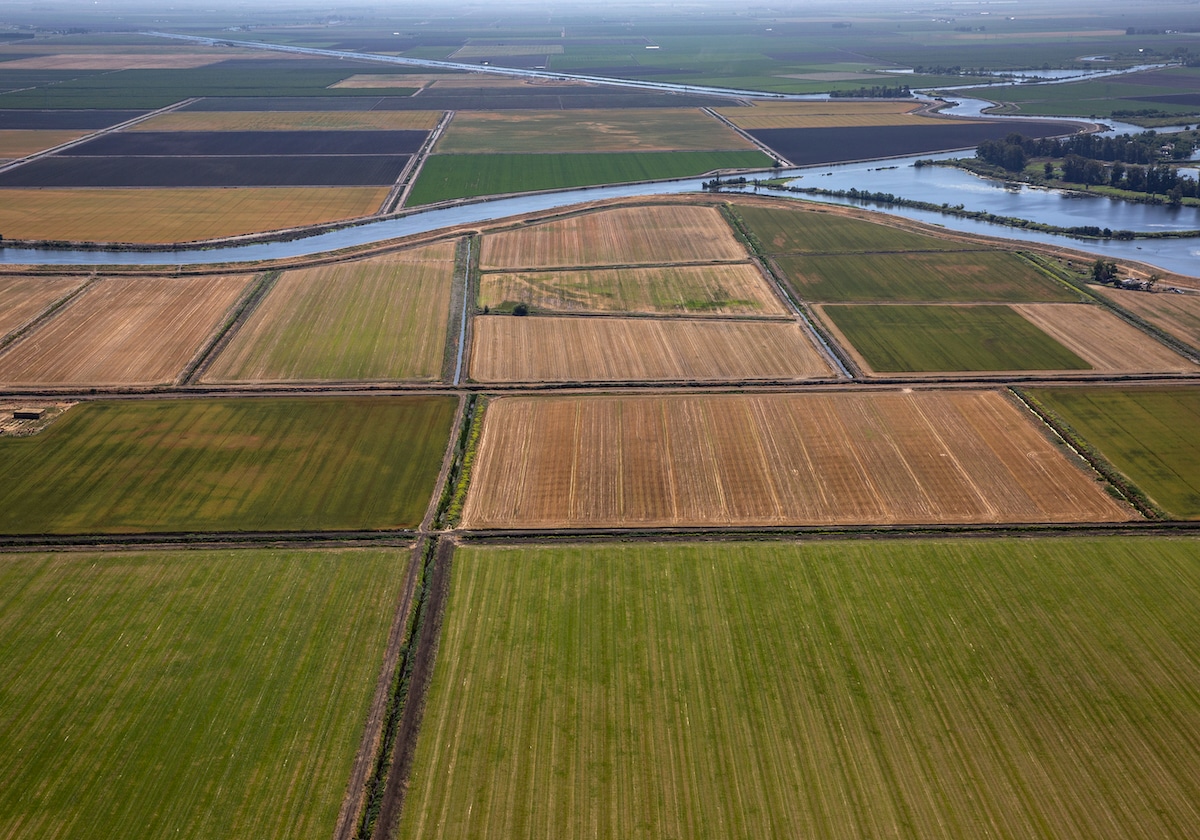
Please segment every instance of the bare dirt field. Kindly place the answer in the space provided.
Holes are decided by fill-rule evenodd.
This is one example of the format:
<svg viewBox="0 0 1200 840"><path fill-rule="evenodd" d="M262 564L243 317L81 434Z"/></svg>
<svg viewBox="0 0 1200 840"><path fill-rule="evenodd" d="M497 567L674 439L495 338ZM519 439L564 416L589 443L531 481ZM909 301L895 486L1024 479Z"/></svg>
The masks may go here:
<svg viewBox="0 0 1200 840"><path fill-rule="evenodd" d="M17 239L153 243L186 242L363 217L376 211L390 190L386 187L283 188L53 189L0 189L0 230L6 238Z"/></svg>
<svg viewBox="0 0 1200 840"><path fill-rule="evenodd" d="M54 302L81 285L85 279L81 277L0 277L0 338L30 321Z"/></svg>
<svg viewBox="0 0 1200 840"><path fill-rule="evenodd" d="M185 69L202 67L237 57L221 50L208 53L163 53L159 54L145 53L58 53L31 57L4 62L5 69L24 70L107 70L148 69Z"/></svg>
<svg viewBox="0 0 1200 840"><path fill-rule="evenodd" d="M1124 521L1134 516L1110 497L1095 477L1069 461L1026 412L999 391L947 391L744 396L504 397L490 403L463 517L467 528L531 528L647 526L794 525Z"/></svg>
<svg viewBox="0 0 1200 840"><path fill-rule="evenodd" d="M662 205L646 207L633 207L587 213L552 222L484 236L479 264L485 269L532 269L558 267L680 263L716 260L745 260L747 253L716 208L685 205Z"/></svg>
<svg viewBox="0 0 1200 840"><path fill-rule="evenodd" d="M1091 290L1099 293L1148 322L1192 346L1200 350L1200 296L1157 293L1153 294L1092 286Z"/></svg>
<svg viewBox="0 0 1200 840"><path fill-rule="evenodd" d="M480 283L479 305L495 310L521 301L538 311L607 313L614 312L669 313L697 315L788 315L787 310L770 288L757 267L749 262L706 266L681 266L483 274Z"/></svg>
<svg viewBox="0 0 1200 840"><path fill-rule="evenodd" d="M501 315L478 317L474 320L470 375L479 382L562 382L587 381L805 379L832 377L831 370L801 327L794 322L555 317L518 317Z"/></svg>
<svg viewBox="0 0 1200 840"><path fill-rule="evenodd" d="M157 116L131 127L128 131L285 131L433 130L442 116L440 111L275 111L217 112L177 111Z"/></svg>
<svg viewBox="0 0 1200 840"><path fill-rule="evenodd" d="M185 278L104 278L90 287L54 317L0 354L0 382L9 385L144 385L173 382L205 342L248 283L247 275Z"/></svg>
<svg viewBox="0 0 1200 840"><path fill-rule="evenodd" d="M1084 359L1097 371L1118 373L1133 372L1196 372L1197 366L1110 312L1093 305L1081 304L1015 304L1010 307Z"/></svg>
<svg viewBox="0 0 1200 840"><path fill-rule="evenodd" d="M927 123L929 118L914 114L921 104L912 102L891 101L885 102L759 102L750 107L727 107L715 109L734 124L743 129L889 126Z"/></svg>
<svg viewBox="0 0 1200 840"><path fill-rule="evenodd" d="M19 158L63 144L83 136L87 132L79 130L0 130L0 158Z"/></svg>
<svg viewBox="0 0 1200 840"><path fill-rule="evenodd" d="M449 241L415 249L408 249L365 260L339 263L284 273L208 371L204 381L383 380L435 379L441 372L454 264L455 242Z"/></svg>

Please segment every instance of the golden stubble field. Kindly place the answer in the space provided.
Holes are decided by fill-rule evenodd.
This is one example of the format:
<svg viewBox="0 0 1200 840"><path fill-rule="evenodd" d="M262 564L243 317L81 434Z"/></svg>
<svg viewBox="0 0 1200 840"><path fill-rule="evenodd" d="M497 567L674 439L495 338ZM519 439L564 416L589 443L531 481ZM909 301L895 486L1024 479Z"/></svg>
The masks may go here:
<svg viewBox="0 0 1200 840"><path fill-rule="evenodd" d="M1120 306L1193 347L1200 348L1200 295L1182 295L1122 290L1093 286L1091 290L1103 295Z"/></svg>
<svg viewBox="0 0 1200 840"><path fill-rule="evenodd" d="M1134 515L1111 498L1096 477L1070 461L1026 412L1002 392L991 390L815 394L595 397L503 397L489 404L462 522L466 528L517 528L823 525L1125 521Z"/></svg>
<svg viewBox="0 0 1200 840"><path fill-rule="evenodd" d="M694 266L669 266L484 274L480 280L479 305L494 308L508 302L523 302L535 309L548 311L601 313L628 312L718 316L727 315L788 315L788 311L755 265L746 263Z"/></svg>
<svg viewBox="0 0 1200 840"><path fill-rule="evenodd" d="M221 322L221 318L237 300L251 278L243 276L177 278L118 277L100 279L42 325L0 353L0 383L19 386L50 385L147 385L173 382Z"/></svg>
<svg viewBox="0 0 1200 840"><path fill-rule="evenodd" d="M10 159L23 157L78 139L89 132L82 130L0 130L0 159Z"/></svg>
<svg viewBox="0 0 1200 840"><path fill-rule="evenodd" d="M80 286L85 281L84 277L33 277L12 276L0 278L0 339L33 319L55 302Z"/></svg>
<svg viewBox="0 0 1200 840"><path fill-rule="evenodd" d="M388 193L389 187L214 188L112 189L20 188L0 190L0 232L9 239L150 243L189 242L356 218L374 214Z"/></svg>
<svg viewBox="0 0 1200 840"><path fill-rule="evenodd" d="M474 321L470 376L480 382L720 381L832 378L834 374L801 325L792 321L709 320L660 318L478 316Z"/></svg>
<svg viewBox="0 0 1200 840"><path fill-rule="evenodd" d="M507 270L569 267L683 263L719 260L738 261L747 260L748 256L717 208L686 205L660 205L645 207L632 207L590 212L551 222L487 235L483 239L480 264L484 270Z"/></svg>
<svg viewBox="0 0 1200 840"><path fill-rule="evenodd" d="M1011 308L1084 359L1097 371L1109 373L1164 372L1197 372L1197 366L1115 315L1095 305L1081 304L1012 304Z"/></svg>

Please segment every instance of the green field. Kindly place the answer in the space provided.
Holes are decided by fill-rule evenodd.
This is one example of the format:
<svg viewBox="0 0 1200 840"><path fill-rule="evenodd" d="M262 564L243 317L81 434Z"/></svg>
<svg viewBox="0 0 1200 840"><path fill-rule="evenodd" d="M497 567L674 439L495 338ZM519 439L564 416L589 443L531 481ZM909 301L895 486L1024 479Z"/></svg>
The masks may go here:
<svg viewBox="0 0 1200 840"><path fill-rule="evenodd" d="M1047 370L1090 370L1089 364L1007 306L838 305L823 307L823 311L859 352L875 372L949 372Z"/></svg>
<svg viewBox="0 0 1200 840"><path fill-rule="evenodd" d="M1037 399L1061 417L1168 513L1182 519L1200 519L1200 390L1185 388L1088 388L1084 389L1040 389L1033 392Z"/></svg>
<svg viewBox="0 0 1200 840"><path fill-rule="evenodd" d="M225 550L176 552L21 554L0 555L0 772L0 835L13 840L146 840L181 837L278 838L331 837L360 739L404 573L407 551L327 551Z"/></svg>
<svg viewBox="0 0 1200 840"><path fill-rule="evenodd" d="M439 377L443 359L454 265L452 244L439 249L440 260L404 262L381 259L345 263L285 273L206 374L205 381L368 380L430 380Z"/></svg>
<svg viewBox="0 0 1200 840"><path fill-rule="evenodd" d="M1156 79L1171 80L1166 84L1135 84L1123 77L1105 78L1060 85L1022 85L961 91L964 96L977 96L1015 105L1020 113L1038 115L1110 116L1115 111L1134 111L1150 109L1168 114L1187 115L1200 113L1200 107L1193 104L1169 103L1150 101L1141 98L1200 92L1200 68L1177 67L1151 74L1137 74L1130 79L1152 81Z"/></svg>
<svg viewBox="0 0 1200 840"><path fill-rule="evenodd" d="M1072 302L1081 300L1080 295L1054 280L1014 253L1005 251L975 251L962 253L867 254L826 256L789 255L776 258L776 262L802 297L812 301L845 302L892 301L961 302Z"/></svg>
<svg viewBox="0 0 1200 840"><path fill-rule="evenodd" d="M413 206L451 199L529 191L558 189L594 185L695 176L719 169L766 168L772 160L760 151L683 151L679 152L643 152L576 154L502 154L434 155L426 160L406 204Z"/></svg>
<svg viewBox="0 0 1200 840"><path fill-rule="evenodd" d="M372 398L175 400L79 404L39 436L27 438L0 438L0 533L57 533L394 528L417 526L427 506L442 460L456 403L449 397L376 397Z"/></svg>
<svg viewBox="0 0 1200 840"><path fill-rule="evenodd" d="M451 595L400 832L402 838L513 837L732 838L778 837L845 838L1183 838L1193 836L1200 797L1200 611L1200 542L1117 538L813 544L637 545L459 550L455 556Z"/></svg>
<svg viewBox="0 0 1200 840"><path fill-rule="evenodd" d="M834 214L803 210L791 210L750 205L736 205L736 211L759 242L764 252L772 254L794 253L821 254L909 251L957 251L970 247L961 243Z"/></svg>
<svg viewBox="0 0 1200 840"><path fill-rule="evenodd" d="M624 110L463 112L456 115L437 143L436 152L444 154L459 153L565 153L569 152L748 149L751 144L718 120L697 109L637 109Z"/></svg>

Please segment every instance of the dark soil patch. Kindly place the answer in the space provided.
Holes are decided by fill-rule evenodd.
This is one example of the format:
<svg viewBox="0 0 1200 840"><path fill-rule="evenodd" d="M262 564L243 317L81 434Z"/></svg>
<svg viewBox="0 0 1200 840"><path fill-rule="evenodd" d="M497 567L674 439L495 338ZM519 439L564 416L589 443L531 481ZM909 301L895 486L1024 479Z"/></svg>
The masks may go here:
<svg viewBox="0 0 1200 840"><path fill-rule="evenodd" d="M134 118L145 112L138 110L0 110L0 130L47 130L100 129L109 127Z"/></svg>
<svg viewBox="0 0 1200 840"><path fill-rule="evenodd" d="M310 131L294 130L290 131L199 131L114 133L100 137L72 149L71 156L282 156L307 155L410 155L418 151L429 132L417 130Z"/></svg>
<svg viewBox="0 0 1200 840"><path fill-rule="evenodd" d="M393 184L409 159L406 155L296 156L272 157L230 156L191 157L48 157L0 174L0 187L198 187L313 186L379 186Z"/></svg>

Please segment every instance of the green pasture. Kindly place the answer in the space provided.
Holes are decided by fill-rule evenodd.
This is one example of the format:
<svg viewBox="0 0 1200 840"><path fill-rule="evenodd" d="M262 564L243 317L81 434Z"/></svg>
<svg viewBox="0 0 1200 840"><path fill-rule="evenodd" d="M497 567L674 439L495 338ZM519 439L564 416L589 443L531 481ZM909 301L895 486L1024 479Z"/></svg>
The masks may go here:
<svg viewBox="0 0 1200 840"><path fill-rule="evenodd" d="M433 155L426 160L406 204L416 206L450 199L521 192L694 176L720 169L767 168L772 160L760 151L676 151L581 154L501 154Z"/></svg>
<svg viewBox="0 0 1200 840"><path fill-rule="evenodd" d="M1158 84L1135 84L1120 76L1056 85L1020 85L963 91L963 95L972 95L1013 105L1019 112L1033 115L1110 116L1115 111L1133 111L1149 109L1180 115L1200 113L1200 106L1144 101L1142 97L1200 92L1200 68L1172 68L1159 73L1190 81L1190 88Z"/></svg>
<svg viewBox="0 0 1200 840"><path fill-rule="evenodd" d="M1184 519L1200 519L1200 389L1158 387L1154 388L1116 388L1038 389L1033 392L1038 400L1062 418L1090 444L1171 515Z"/></svg>
<svg viewBox="0 0 1200 840"><path fill-rule="evenodd" d="M822 254L889 252L899 251L962 250L971 246L949 240L835 214L802 209L792 210L738 203L734 209L758 241L764 252L771 254L795 253Z"/></svg>
<svg viewBox="0 0 1200 840"><path fill-rule="evenodd" d="M804 298L813 301L845 302L888 301L969 302L1072 302L1080 300L1080 295L1050 277L1016 254L1005 251L974 251L953 253L864 254L816 256L789 255L776 258L776 262Z"/></svg>
<svg viewBox="0 0 1200 840"><path fill-rule="evenodd" d="M823 307L823 311L876 372L951 372L1049 370L1090 370L1089 364L1008 307L996 306L899 305L837 305Z"/></svg>
<svg viewBox="0 0 1200 840"><path fill-rule="evenodd" d="M215 550L210 551L0 554L0 775L0 835L13 840L148 840L183 837L283 838L332 836L378 674L407 559L407 550L339 551Z"/></svg>
<svg viewBox="0 0 1200 840"><path fill-rule="evenodd" d="M413 527L419 523L428 504L445 449L456 402L450 397L374 397L370 398L170 400L80 404L69 410L45 432L29 438L0 438L0 533L53 533L356 529Z"/></svg>
<svg viewBox="0 0 1200 840"><path fill-rule="evenodd" d="M1192 540L1120 538L681 545L647 544L460 549L455 555L451 593L399 836L406 839L534 837L845 838L1188 838L1194 833L1194 808L1200 797L1200 651L1200 543Z"/></svg>

